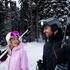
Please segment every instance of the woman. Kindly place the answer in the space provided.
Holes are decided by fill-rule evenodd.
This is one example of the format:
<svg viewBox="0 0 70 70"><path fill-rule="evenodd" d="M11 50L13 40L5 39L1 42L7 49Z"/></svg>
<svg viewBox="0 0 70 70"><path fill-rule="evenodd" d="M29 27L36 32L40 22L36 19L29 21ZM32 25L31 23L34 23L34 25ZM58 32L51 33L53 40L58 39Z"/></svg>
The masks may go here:
<svg viewBox="0 0 70 70"><path fill-rule="evenodd" d="M14 32L10 32L6 35L6 39L9 53L8 51L9 54L8 57L5 62L6 64L6 70L29 70L28 67L28 63L26 51L24 50L24 46L22 42L20 42L19 37L19 33L16 31L12 31Z"/></svg>

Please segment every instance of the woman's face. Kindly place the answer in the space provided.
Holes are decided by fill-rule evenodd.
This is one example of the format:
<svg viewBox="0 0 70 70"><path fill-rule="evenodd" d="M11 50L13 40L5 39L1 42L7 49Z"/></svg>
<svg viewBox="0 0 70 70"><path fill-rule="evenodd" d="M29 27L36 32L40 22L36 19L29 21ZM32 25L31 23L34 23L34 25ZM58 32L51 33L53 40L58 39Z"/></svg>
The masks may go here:
<svg viewBox="0 0 70 70"><path fill-rule="evenodd" d="M13 48L18 46L19 45L19 41L18 38L11 38L10 41L10 48Z"/></svg>

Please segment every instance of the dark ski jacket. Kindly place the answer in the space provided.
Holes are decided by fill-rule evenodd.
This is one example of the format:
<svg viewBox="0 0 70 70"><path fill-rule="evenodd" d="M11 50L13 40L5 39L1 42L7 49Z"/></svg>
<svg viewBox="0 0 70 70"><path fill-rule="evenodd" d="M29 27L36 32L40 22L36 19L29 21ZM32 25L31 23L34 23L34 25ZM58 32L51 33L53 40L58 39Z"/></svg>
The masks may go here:
<svg viewBox="0 0 70 70"><path fill-rule="evenodd" d="M56 48L60 48L61 46L62 41L63 37L63 34L60 28L58 32L55 36L51 36L51 37L47 39L46 37L45 40L45 44L43 50L43 60L44 70L54 70L55 66L56 66L56 62L54 53L53 49Z"/></svg>

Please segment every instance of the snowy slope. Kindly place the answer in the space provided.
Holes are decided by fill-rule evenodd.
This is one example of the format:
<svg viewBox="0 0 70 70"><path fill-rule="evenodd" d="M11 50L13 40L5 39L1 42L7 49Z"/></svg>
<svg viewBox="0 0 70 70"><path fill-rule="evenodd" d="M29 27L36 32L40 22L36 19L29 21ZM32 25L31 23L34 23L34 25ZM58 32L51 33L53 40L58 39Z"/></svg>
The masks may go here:
<svg viewBox="0 0 70 70"><path fill-rule="evenodd" d="M43 47L44 43L40 43L35 42L31 43L27 43L26 47L27 46L26 48L28 57L29 65L29 70L36 70L36 64L39 59L42 59Z"/></svg>

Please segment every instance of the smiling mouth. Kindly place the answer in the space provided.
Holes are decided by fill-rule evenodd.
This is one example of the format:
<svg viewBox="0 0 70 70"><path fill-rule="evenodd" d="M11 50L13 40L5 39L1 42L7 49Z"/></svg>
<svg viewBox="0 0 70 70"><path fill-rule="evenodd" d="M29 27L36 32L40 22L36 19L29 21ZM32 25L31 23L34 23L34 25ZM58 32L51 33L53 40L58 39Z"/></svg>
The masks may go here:
<svg viewBox="0 0 70 70"><path fill-rule="evenodd" d="M15 44L19 45L19 43L15 43Z"/></svg>
<svg viewBox="0 0 70 70"><path fill-rule="evenodd" d="M49 33L44 33L47 35Z"/></svg>

